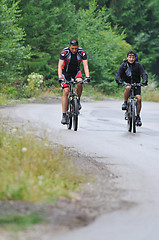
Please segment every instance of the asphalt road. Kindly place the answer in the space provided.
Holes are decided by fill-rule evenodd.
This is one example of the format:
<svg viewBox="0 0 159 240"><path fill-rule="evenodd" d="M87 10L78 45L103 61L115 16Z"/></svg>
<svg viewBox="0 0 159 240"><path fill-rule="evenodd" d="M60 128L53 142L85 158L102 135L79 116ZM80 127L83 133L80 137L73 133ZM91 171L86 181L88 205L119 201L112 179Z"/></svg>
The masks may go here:
<svg viewBox="0 0 159 240"><path fill-rule="evenodd" d="M21 120L30 121L37 127L41 129L45 129L45 133L56 142L76 149L86 155L94 157L97 161L106 163L111 171L120 177L116 179L116 185L121 189L126 190L122 200L126 202L133 203L131 207L126 207L114 212L103 215L94 222L88 226L80 229L69 232L64 235L60 235L52 237L46 236L43 240L99 240L158 240L159 238L159 103L154 103L144 102L141 116L144 125L140 128L137 128L137 134L129 133L124 118L124 112L121 111L121 101L117 101L109 100L110 101L91 102L82 104L83 108L79 117L79 128L77 132L70 130L60 124L61 116L61 104L33 104L21 105L14 107L1 109L0 111L4 114L17 117Z"/></svg>

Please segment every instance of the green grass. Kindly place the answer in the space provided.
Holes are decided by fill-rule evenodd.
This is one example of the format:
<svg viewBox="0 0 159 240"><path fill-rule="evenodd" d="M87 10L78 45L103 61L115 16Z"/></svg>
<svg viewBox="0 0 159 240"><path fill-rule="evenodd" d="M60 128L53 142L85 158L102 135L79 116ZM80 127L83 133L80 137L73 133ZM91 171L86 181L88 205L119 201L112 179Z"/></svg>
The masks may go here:
<svg viewBox="0 0 159 240"><path fill-rule="evenodd" d="M120 87L116 86L115 92L107 94L102 91L104 90L96 87L93 87L89 84L84 84L83 90L82 97L89 97L90 99L97 100L102 100L106 98L123 99L124 91L124 87ZM142 89L142 97L143 101L146 101L159 102L159 88L157 88L155 87L153 82L150 82L148 86L143 88ZM43 102L47 102L47 100L39 98L42 97L53 97L51 96L61 97L62 95L62 91L61 87L55 87L48 89L46 88L42 90L40 88L37 92L36 98L40 101ZM16 103L24 103L31 102L26 99L28 98L24 98L19 101L15 102L13 99L14 98L8 98L10 97L1 93L0 94L0 106L11 105L12 103L12 105Z"/></svg>
<svg viewBox="0 0 159 240"><path fill-rule="evenodd" d="M25 214L20 214L14 213L16 214L10 214L12 215L7 214L6 216L0 217L0 227L7 230L11 230L16 231L25 229L30 226L34 224L44 223L44 217L41 216L36 213Z"/></svg>
<svg viewBox="0 0 159 240"><path fill-rule="evenodd" d="M84 84L82 95L82 97L89 97L94 100L103 100L104 96L105 97L107 96L103 93L102 92L100 89L92 87L92 86L88 84Z"/></svg>
<svg viewBox="0 0 159 240"><path fill-rule="evenodd" d="M93 88L90 86L84 86L84 88L82 96L87 96L93 99L94 100L103 100L105 97L110 98L119 99L123 99L124 97L124 87L117 87L115 93L114 93L107 95L102 92L103 91L98 88ZM155 102L159 102L159 88L155 88L152 84L148 84L150 85L146 87L142 87L142 100L145 101Z"/></svg>
<svg viewBox="0 0 159 240"><path fill-rule="evenodd" d="M151 86L148 86L144 88L142 88L142 97L143 101L158 102L159 102L159 88L155 88L150 85Z"/></svg>
<svg viewBox="0 0 159 240"><path fill-rule="evenodd" d="M141 94L142 98L142 101L159 102L159 88L155 88L150 85L151 86L142 87L142 96ZM112 94L106 96L109 97L116 99L124 99L124 86L123 88L121 87L117 89L115 94Z"/></svg>
<svg viewBox="0 0 159 240"><path fill-rule="evenodd" d="M0 192L0 200L17 200L35 202L53 202L59 197L71 197L72 192L79 187L80 183L86 180L78 173L78 172L67 155L62 147L54 147L48 143L46 139L38 139L32 134L28 133L24 133L17 128L13 128L9 130L4 128L4 125L0 130L0 157L1 161L0 168L0 181L1 185Z"/></svg>
<svg viewBox="0 0 159 240"><path fill-rule="evenodd" d="M58 96L58 97L62 96L62 88L60 86L56 87L55 86L51 88L47 88L43 89L44 90L40 92L42 93L38 94L43 97L48 96L46 97Z"/></svg>
<svg viewBox="0 0 159 240"><path fill-rule="evenodd" d="M11 98L8 98L10 97L1 93L0 94L0 106L3 106L11 104L13 101Z"/></svg>

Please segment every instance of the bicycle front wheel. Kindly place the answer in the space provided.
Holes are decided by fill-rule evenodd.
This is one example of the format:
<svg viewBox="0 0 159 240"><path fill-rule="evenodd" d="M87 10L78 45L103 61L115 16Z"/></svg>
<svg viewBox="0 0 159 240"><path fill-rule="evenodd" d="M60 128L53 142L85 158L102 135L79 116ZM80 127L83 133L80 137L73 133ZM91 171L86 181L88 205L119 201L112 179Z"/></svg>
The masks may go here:
<svg viewBox="0 0 159 240"><path fill-rule="evenodd" d="M133 129L133 133L136 133L136 103L134 100L132 103L132 121Z"/></svg>
<svg viewBox="0 0 159 240"><path fill-rule="evenodd" d="M70 100L71 99L68 99L68 103L67 112L68 121L67 128L70 130L72 127L72 106Z"/></svg>
<svg viewBox="0 0 159 240"><path fill-rule="evenodd" d="M131 103L129 103L128 108L128 118L127 123L128 131L131 132L132 128L132 108Z"/></svg>
<svg viewBox="0 0 159 240"><path fill-rule="evenodd" d="M73 104L74 106L73 122L73 125L74 131L77 131L78 125L78 119L79 107L77 99L75 97L74 102Z"/></svg>

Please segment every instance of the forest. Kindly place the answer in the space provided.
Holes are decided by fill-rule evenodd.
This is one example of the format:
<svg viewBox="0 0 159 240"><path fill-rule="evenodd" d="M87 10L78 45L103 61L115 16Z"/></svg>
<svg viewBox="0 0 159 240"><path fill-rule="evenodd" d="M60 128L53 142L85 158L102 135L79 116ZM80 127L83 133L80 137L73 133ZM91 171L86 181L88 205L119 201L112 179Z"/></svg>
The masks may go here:
<svg viewBox="0 0 159 240"><path fill-rule="evenodd" d="M154 82L156 87L158 87L159 72L158 68L159 58L159 7L158 0L143 0L139 1L135 0L68 0L63 1L53 0L0 0L0 94L7 94L15 98L30 97L32 89L42 87L49 88L53 88L58 86L57 66L60 52L63 48L68 46L70 39L78 39L80 47L84 49L88 56L91 81L91 85L96 87L107 94L112 93L117 87L115 80L116 71L126 56L128 50L134 49L149 76L149 81Z"/></svg>

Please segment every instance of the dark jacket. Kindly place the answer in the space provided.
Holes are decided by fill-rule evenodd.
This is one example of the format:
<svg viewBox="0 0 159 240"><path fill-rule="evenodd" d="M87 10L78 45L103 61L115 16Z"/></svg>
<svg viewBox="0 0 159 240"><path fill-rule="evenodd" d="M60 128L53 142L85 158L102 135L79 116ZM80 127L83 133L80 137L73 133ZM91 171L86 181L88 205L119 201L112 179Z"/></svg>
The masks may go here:
<svg viewBox="0 0 159 240"><path fill-rule="evenodd" d="M126 59L120 66L116 74L116 81L118 84L122 84L123 82L130 83L131 83L131 79L133 83L139 83L141 80L141 76L142 78L142 83L146 85L147 85L148 79L148 77L142 65L137 61L136 61L132 64L130 64Z"/></svg>

